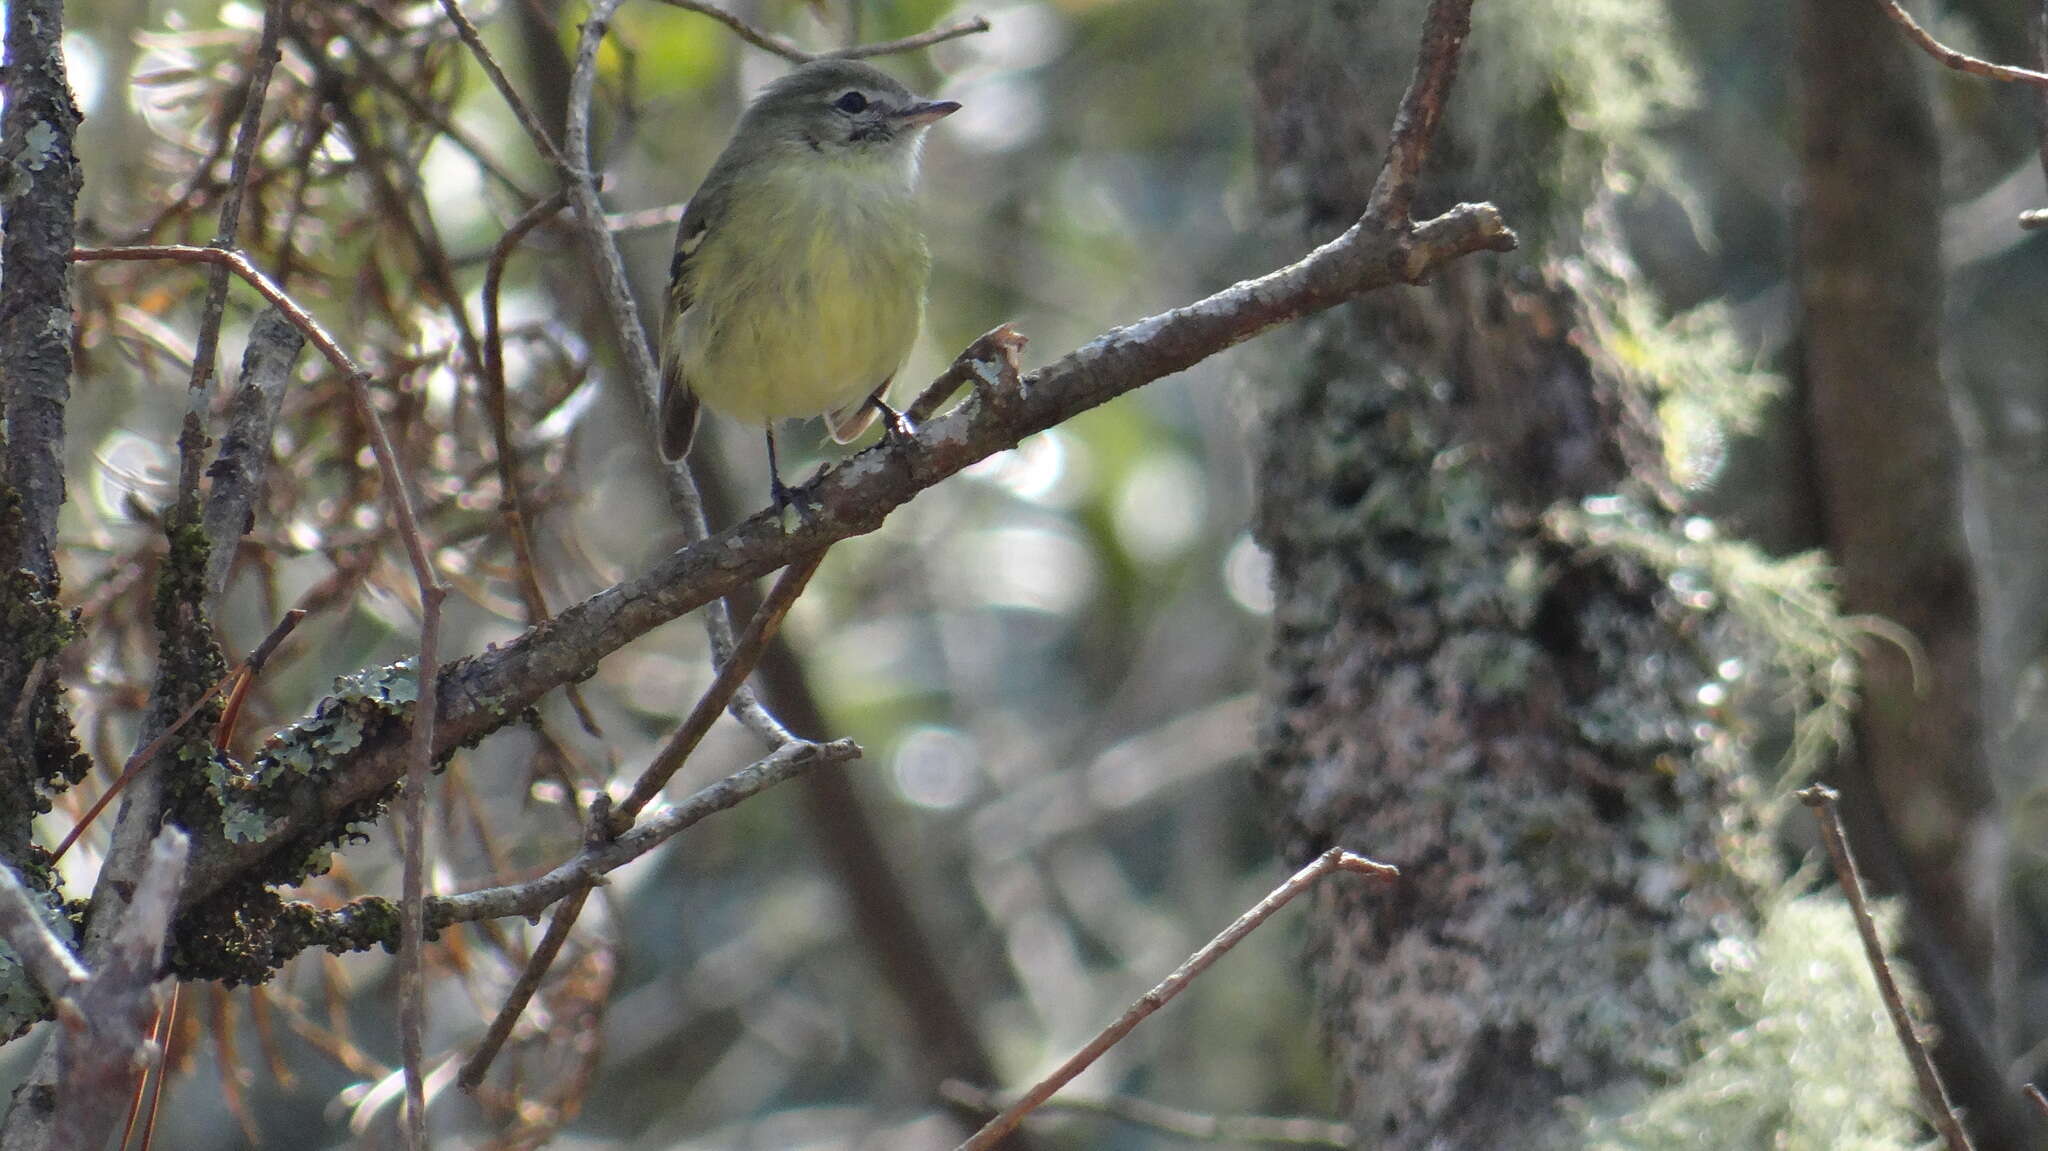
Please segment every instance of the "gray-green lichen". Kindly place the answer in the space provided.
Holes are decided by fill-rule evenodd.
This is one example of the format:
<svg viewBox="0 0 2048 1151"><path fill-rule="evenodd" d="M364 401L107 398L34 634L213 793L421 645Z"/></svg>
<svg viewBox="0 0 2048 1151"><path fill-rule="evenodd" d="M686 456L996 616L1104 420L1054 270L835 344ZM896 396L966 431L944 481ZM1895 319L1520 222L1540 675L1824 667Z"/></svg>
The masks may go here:
<svg viewBox="0 0 2048 1151"><path fill-rule="evenodd" d="M365 669L336 679L333 694L310 716L275 735L243 771L235 772L232 765L223 765L214 773L222 799L224 833L234 842L254 842L267 837L283 813L283 801L291 788L316 781L324 771L360 747L367 738L407 715L420 695L416 662L407 660L377 668Z"/></svg>

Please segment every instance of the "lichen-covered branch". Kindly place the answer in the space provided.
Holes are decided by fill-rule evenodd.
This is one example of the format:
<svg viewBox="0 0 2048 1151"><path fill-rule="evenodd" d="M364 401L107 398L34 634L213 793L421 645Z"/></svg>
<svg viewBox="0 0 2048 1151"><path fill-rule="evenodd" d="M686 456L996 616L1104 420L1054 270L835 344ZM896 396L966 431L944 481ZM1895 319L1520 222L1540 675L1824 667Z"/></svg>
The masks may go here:
<svg viewBox="0 0 2048 1151"><path fill-rule="evenodd" d="M72 322L68 263L74 240L74 207L82 175L72 145L80 117L69 90L61 43L64 26L62 0L18 0L7 5L5 40L5 117L0 123L0 213L6 220L4 243L0 243L0 378L5 387L6 479L19 498L23 527L11 554L0 554L0 570L27 570L54 589L56 522L65 494L62 457L71 366Z"/></svg>

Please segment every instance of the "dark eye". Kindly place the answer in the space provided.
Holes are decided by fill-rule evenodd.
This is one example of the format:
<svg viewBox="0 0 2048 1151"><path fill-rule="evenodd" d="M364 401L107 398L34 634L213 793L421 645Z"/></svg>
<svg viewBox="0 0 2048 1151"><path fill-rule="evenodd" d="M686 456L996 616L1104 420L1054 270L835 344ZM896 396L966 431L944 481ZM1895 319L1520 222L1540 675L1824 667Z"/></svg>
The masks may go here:
<svg viewBox="0 0 2048 1151"><path fill-rule="evenodd" d="M848 91L834 101L833 106L843 112L851 114L863 111L868 105L868 99L859 91Z"/></svg>

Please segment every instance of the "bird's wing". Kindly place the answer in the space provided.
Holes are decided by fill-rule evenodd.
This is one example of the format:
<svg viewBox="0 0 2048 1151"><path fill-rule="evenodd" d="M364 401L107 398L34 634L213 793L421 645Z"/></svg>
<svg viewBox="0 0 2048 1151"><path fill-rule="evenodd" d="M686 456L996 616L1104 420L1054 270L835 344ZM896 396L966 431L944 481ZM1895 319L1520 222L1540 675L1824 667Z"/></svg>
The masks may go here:
<svg viewBox="0 0 2048 1151"><path fill-rule="evenodd" d="M699 413L699 400L683 373L680 340L680 322L693 303L689 282L689 260L707 236L717 206L699 195L688 205L678 229L661 339L660 447L664 460L678 460L689 450Z"/></svg>

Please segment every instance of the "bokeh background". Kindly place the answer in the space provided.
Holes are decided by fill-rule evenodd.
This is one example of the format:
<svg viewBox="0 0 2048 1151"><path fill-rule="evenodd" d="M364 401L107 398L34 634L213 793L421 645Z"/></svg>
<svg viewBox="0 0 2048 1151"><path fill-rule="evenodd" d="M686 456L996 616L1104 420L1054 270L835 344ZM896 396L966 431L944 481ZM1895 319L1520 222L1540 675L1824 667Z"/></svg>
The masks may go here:
<svg viewBox="0 0 2048 1151"><path fill-rule="evenodd" d="M505 1062L515 1078L479 1102L442 1085L434 1117L440 1145L721 1148L950 1147L958 1121L934 1101L933 1004L904 993L903 959L861 910L880 890L914 913L918 947L938 963L1001 1087L1019 1084L1071 1050L1283 876L1250 771L1270 592L1266 559L1252 541L1248 432L1267 352L1284 330L1040 435L919 497L873 534L834 548L759 679L765 696L807 736L853 736L866 751L843 792L774 791L694 829L605 888ZM934 265L927 327L903 379L930 380L974 335L1008 321L1031 337L1026 366L1291 257L1289 233L1271 226L1254 171L1244 4L1231 0L732 0L732 10L815 51L985 15L993 30L881 63L917 88L964 105L930 134L922 192ZM490 246L548 175L431 2L299 5L271 97L243 244L378 373L444 575L453 582L442 651L462 655L514 636L531 621L502 519L497 457L467 342ZM1748 427L1692 426L1690 495L1731 533L1783 552L1805 548L1816 494L1801 478L1792 269L1799 202L1792 27L1784 4L1732 0L1657 7L1682 99L1650 109L1651 177L1616 175L1615 205L1646 283L1670 315L1718 307L1743 362L1782 396ZM201 278L187 267L83 267L63 538L66 602L82 609L86 637L66 655L74 714L99 764L118 765L132 747L156 652L149 614ZM2048 333L2038 314L2048 255L2012 218L2046 202L2029 96L1925 66L1940 129L1947 300L1943 346L1977 578L2024 608L2048 547L2037 523ZM319 700L337 675L405 658L417 643L416 593L375 499L374 468L337 379L309 355L279 424L270 489L218 623L228 651L247 650L294 603L314 612L266 672L236 735L242 751ZM557 609L638 570L682 541L659 487L651 433L620 386L572 236L543 226L511 260L503 297L512 429L543 595ZM263 989L188 988L157 1138L164 1147L395 1145L394 965L381 954L301 957ZM80 0L65 40L85 124L81 241L206 241L261 8L242 1ZM578 688L457 758L436 798L436 889L458 891L531 874L575 851L577 793L638 770L711 677L702 627L685 618L615 654ZM627 4L603 56L598 152L640 298L657 299L668 262L674 208L711 163L748 94L787 67L702 15L649 2ZM1086 1075L1078 1088L1212 1113L1330 1116L1336 1109L1293 914L1281 916ZM461 1053L489 1017L539 930L516 922L453 932L435 954L430 1052ZM2039 743L2005 737L1983 762L1939 768L1987 778L1987 817L2012 846L2007 931L2041 934ZM580 6L505 0L471 9L522 91L558 120ZM711 419L694 454L718 527L763 504L768 486L758 433ZM2028 6L2017 0L1956 0L1931 21L1950 43L2017 60ZM382 822L301 895L324 903L397 888L397 851ZM1041 1147L1170 1148L1176 1137L1099 1116L1072 1115L1037 1129ZM669 789L678 796L757 757L752 737L726 720ZM838 458L809 427L784 438L788 473ZM221 362L230 378L255 307L235 292ZM1468 84L1512 65L1508 44L1466 61ZM98 865L91 836L65 866L81 892ZM1983 644L2031 642L1987 612ZM1982 717L1995 735L2033 714L2015 704ZM830 818L856 802L873 840ZM1557 0L1555 35L1570 37L1577 5ZM2027 1047L2025 1012L1995 1020Z"/></svg>

